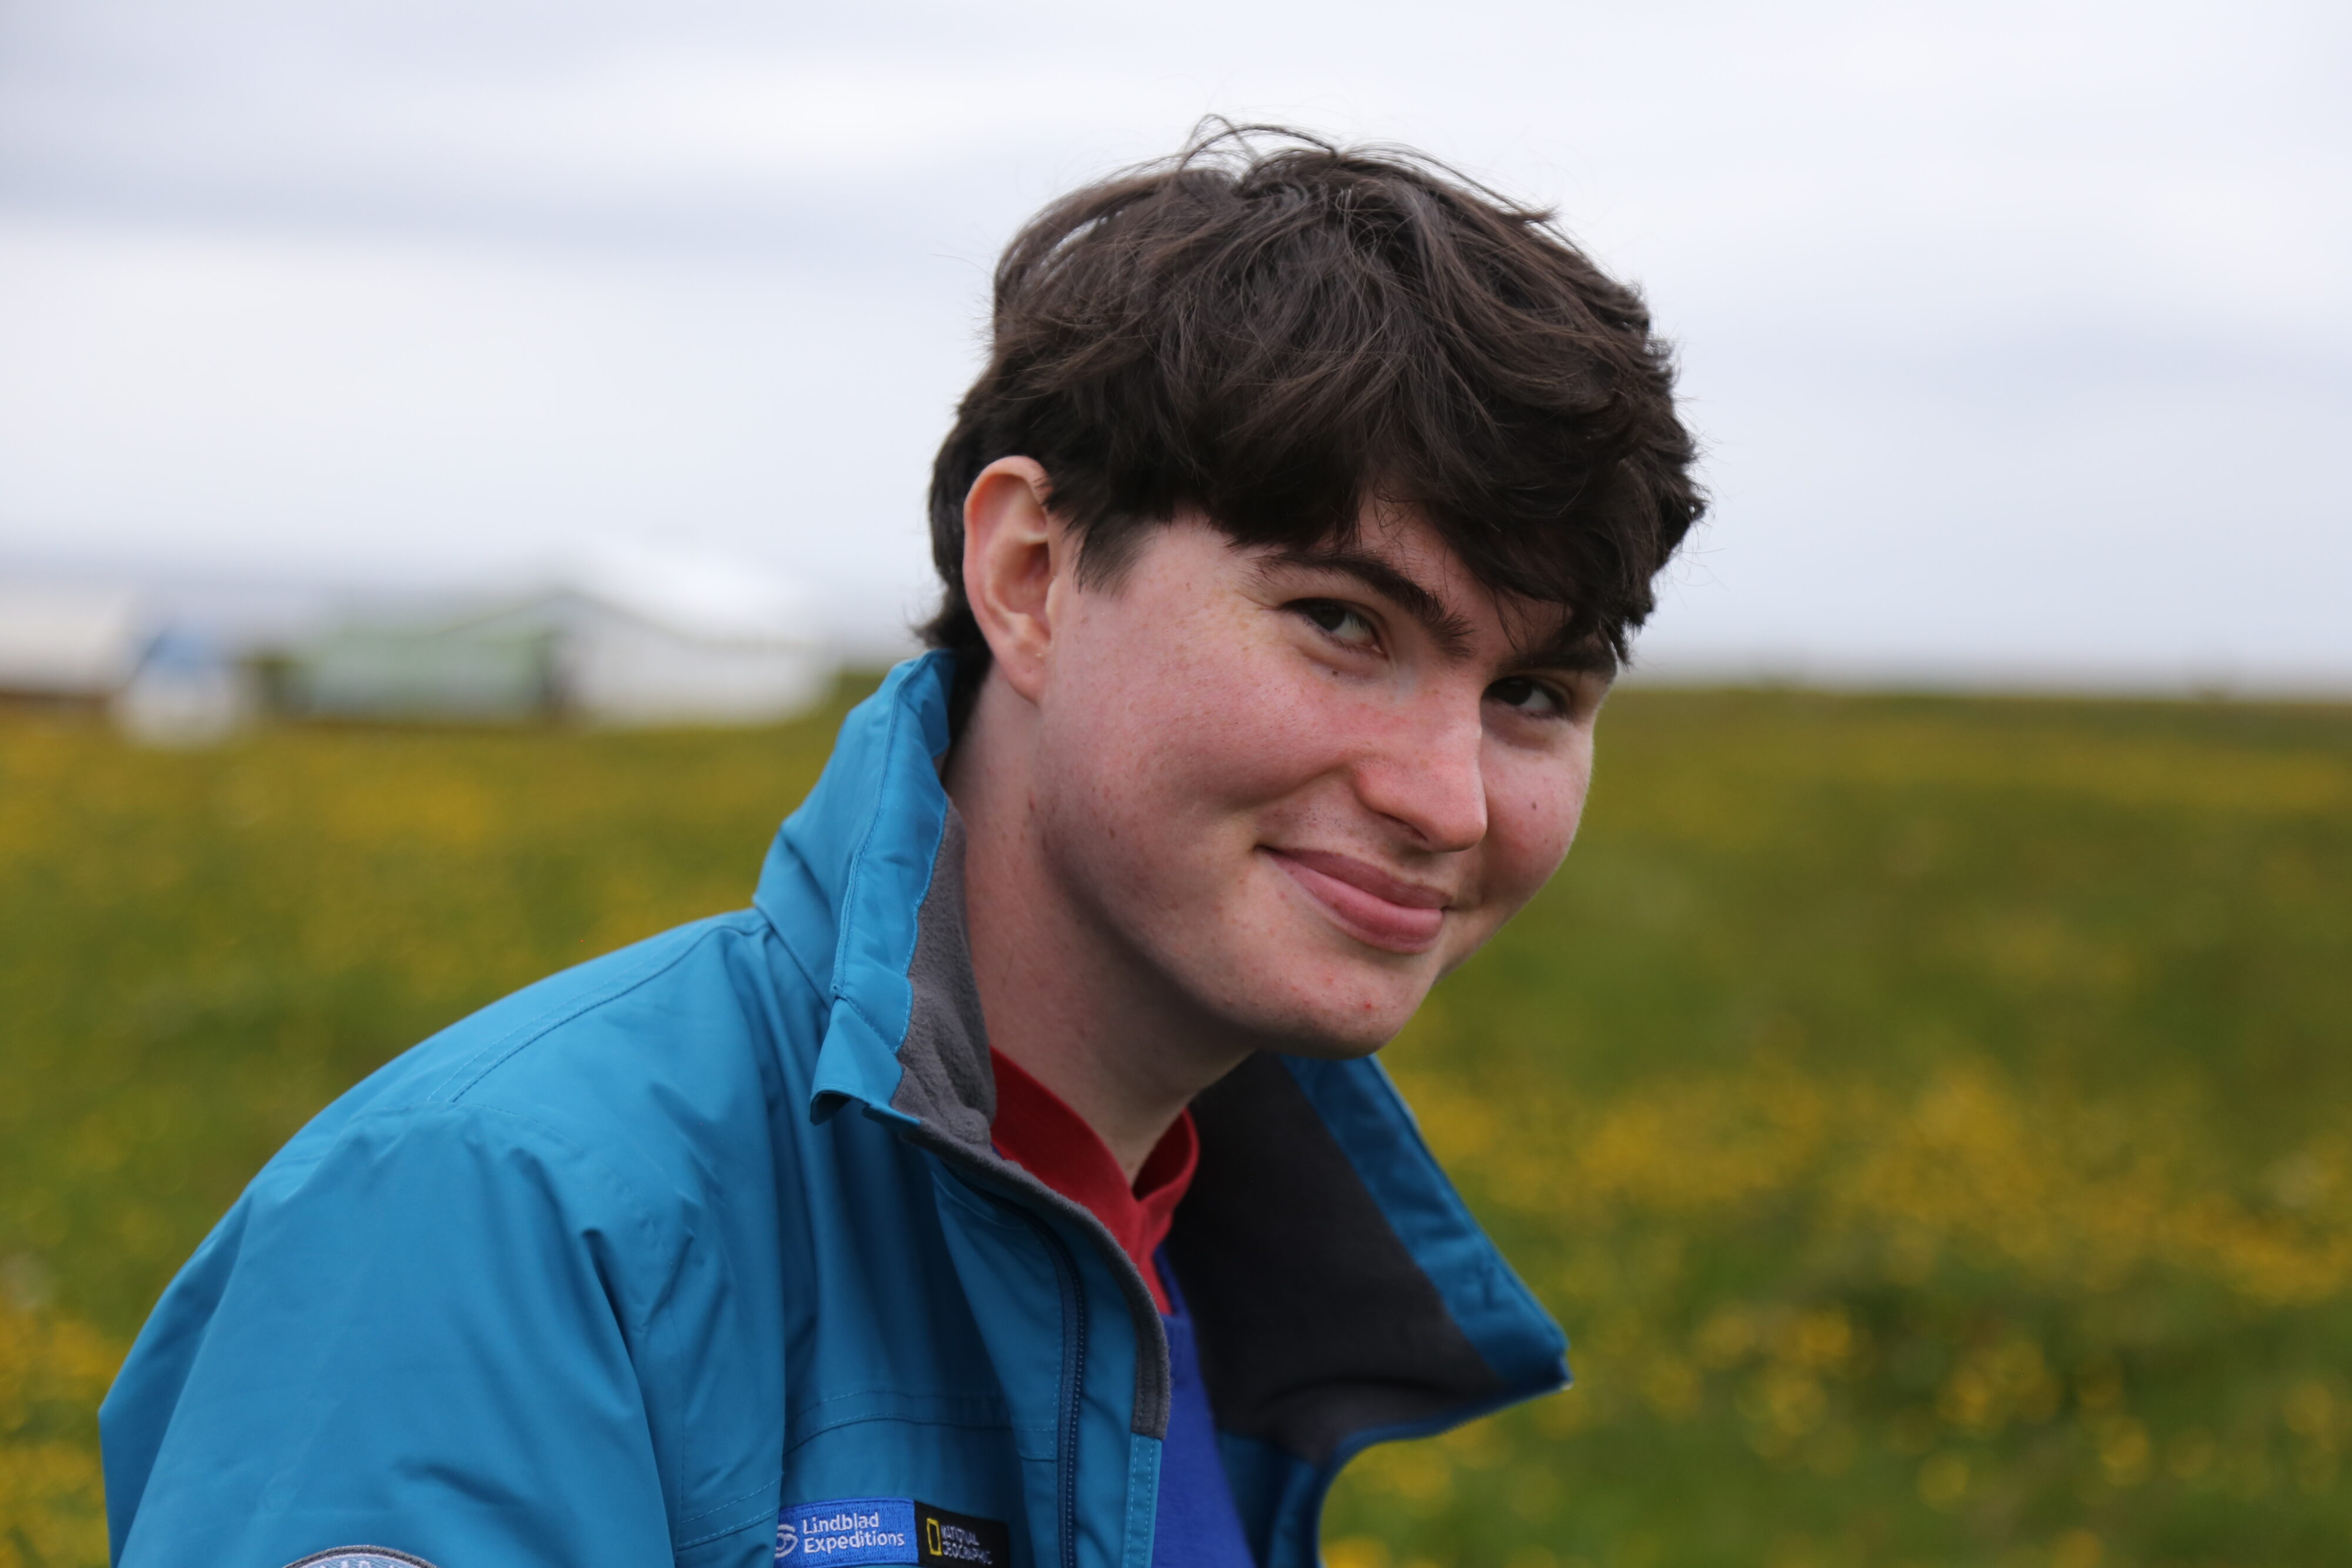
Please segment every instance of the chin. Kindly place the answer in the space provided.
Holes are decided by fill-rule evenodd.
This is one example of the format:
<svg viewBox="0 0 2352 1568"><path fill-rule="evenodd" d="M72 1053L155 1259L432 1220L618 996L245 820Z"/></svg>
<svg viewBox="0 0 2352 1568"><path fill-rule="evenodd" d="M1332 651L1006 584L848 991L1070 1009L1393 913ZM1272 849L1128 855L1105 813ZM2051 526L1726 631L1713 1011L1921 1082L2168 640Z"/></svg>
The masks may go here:
<svg viewBox="0 0 2352 1568"><path fill-rule="evenodd" d="M1255 996L1257 1005L1243 1004L1249 1017L1234 1020L1260 1040L1259 1049L1325 1060L1348 1060L1373 1054L1402 1030L1427 995L1427 983L1376 966L1316 964L1305 960L1274 974L1259 973L1234 988L1244 997Z"/></svg>

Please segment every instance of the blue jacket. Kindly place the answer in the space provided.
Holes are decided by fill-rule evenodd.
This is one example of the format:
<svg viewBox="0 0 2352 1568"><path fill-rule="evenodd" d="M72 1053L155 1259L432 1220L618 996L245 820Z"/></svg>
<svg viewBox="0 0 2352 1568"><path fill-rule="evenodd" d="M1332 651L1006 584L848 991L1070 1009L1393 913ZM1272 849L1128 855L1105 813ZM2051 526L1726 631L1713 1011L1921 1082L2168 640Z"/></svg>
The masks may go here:
<svg viewBox="0 0 2352 1568"><path fill-rule="evenodd" d="M1147 1568L1170 1375L1160 1319L1138 1272L1095 1219L992 1151L993 1086L965 946L961 828L940 783L952 664L935 654L902 665L848 718L820 783L775 838L751 909L692 924L536 984L431 1038L342 1095L268 1163L162 1297L100 1412L114 1559L124 1568L275 1568L331 1547L373 1543L451 1568L764 1567L779 1550L779 1510L845 1500L915 1500L980 1521L1022 1568ZM1168 1247L1191 1306L1225 1464L1257 1559L1267 1568L1308 1568L1321 1501L1340 1464L1370 1442L1433 1431L1564 1382L1561 1335L1472 1221L1376 1064L1257 1057L1196 1103L1201 1166Z"/></svg>

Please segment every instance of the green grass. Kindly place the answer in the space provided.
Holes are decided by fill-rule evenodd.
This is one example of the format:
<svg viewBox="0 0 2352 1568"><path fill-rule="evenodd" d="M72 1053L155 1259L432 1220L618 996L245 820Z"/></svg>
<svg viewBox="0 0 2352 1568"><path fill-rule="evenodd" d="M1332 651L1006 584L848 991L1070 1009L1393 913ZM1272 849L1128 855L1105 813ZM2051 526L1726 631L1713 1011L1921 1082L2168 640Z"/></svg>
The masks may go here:
<svg viewBox="0 0 2352 1568"><path fill-rule="evenodd" d="M1374 1451L1332 1500L1333 1568L1916 1564L2047 1568L2336 1563L2352 1527L2352 709L1630 690L1612 701L1587 828L1559 883L1440 992L1389 1059L1467 1196L1576 1339L1577 1390L1434 1442ZM333 1092L419 1037L523 981L678 921L744 903L772 826L814 779L839 710L776 732L664 735L279 728L213 752L139 752L91 723L0 716L0 1565L101 1561L89 1405L161 1285L262 1160Z"/></svg>

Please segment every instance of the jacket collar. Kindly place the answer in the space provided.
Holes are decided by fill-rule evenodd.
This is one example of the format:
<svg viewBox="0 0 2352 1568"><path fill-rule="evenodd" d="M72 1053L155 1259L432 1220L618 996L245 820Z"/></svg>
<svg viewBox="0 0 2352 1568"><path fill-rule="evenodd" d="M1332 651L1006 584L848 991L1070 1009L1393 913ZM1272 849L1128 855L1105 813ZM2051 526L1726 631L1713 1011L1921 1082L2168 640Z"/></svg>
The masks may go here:
<svg viewBox="0 0 2352 1568"><path fill-rule="evenodd" d="M1090 1238L1121 1288L1144 1353L1138 1356L1132 1425L1139 1434L1163 1436L1171 1394L1164 1329L1148 1284L1097 1217L996 1152L990 1138L996 1089L965 931L962 829L940 777L950 739L949 711L955 666L950 654L933 653L901 664L845 719L831 758L807 800L784 822L770 852L753 903L782 929L793 892L814 891L834 910L835 933L826 1024L813 1073L809 1115L821 1124L850 1103L955 1166L968 1177Z"/></svg>
<svg viewBox="0 0 2352 1568"><path fill-rule="evenodd" d="M811 1117L823 1122L849 1102L885 1120L928 1127L977 1149L985 1148L994 1097L977 995L972 986L962 917L961 831L938 774L950 743L948 704L953 661L937 652L901 664L847 717L817 786L778 831L753 902L780 925L793 884L812 881L836 922L826 1029L813 1081Z"/></svg>

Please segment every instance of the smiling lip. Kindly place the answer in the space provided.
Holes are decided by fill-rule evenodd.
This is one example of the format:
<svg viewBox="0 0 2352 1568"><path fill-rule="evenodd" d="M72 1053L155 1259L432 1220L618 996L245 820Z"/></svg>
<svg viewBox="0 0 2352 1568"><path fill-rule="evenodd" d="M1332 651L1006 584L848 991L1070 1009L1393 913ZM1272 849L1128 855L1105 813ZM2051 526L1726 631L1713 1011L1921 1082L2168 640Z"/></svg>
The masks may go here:
<svg viewBox="0 0 2352 1568"><path fill-rule="evenodd" d="M1327 910L1342 928L1368 945L1403 954L1421 953L1433 946L1440 933L1449 895L1434 889L1400 880L1370 863L1330 852L1266 849L1269 856Z"/></svg>

